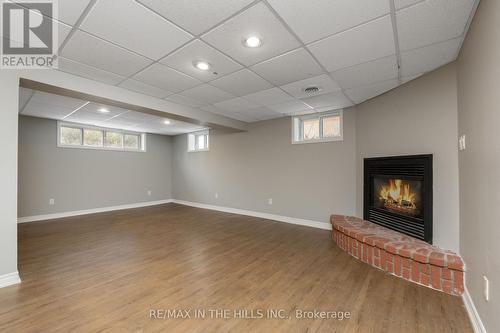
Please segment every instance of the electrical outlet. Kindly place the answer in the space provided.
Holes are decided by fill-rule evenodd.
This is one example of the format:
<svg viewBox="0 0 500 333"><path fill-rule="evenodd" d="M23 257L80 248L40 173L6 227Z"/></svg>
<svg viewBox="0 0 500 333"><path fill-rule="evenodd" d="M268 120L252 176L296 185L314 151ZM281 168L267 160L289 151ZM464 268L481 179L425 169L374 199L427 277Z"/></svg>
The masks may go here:
<svg viewBox="0 0 500 333"><path fill-rule="evenodd" d="M484 284L484 297L486 301L489 301L489 281L487 277L485 276L483 276Z"/></svg>
<svg viewBox="0 0 500 333"><path fill-rule="evenodd" d="M49 205L55 205L55 199L51 198L50 200L49 198Z"/></svg>
<svg viewBox="0 0 500 333"><path fill-rule="evenodd" d="M218 200L218 195L219 197L218 192L215 192L214 196L216 200L217 198Z"/></svg>
<svg viewBox="0 0 500 333"><path fill-rule="evenodd" d="M273 199L271 198L268 199L268 204L271 205L273 204Z"/></svg>
<svg viewBox="0 0 500 333"><path fill-rule="evenodd" d="M147 192L148 196L151 196L152 194L151 190L148 190Z"/></svg>
<svg viewBox="0 0 500 333"><path fill-rule="evenodd" d="M466 149L466 137L465 135L461 135L459 138L459 150L462 151Z"/></svg>

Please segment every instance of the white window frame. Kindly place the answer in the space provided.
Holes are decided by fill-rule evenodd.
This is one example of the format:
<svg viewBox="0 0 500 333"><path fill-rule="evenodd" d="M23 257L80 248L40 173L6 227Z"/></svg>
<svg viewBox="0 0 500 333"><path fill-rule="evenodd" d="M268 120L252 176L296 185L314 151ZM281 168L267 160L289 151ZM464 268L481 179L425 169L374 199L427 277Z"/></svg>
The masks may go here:
<svg viewBox="0 0 500 333"><path fill-rule="evenodd" d="M298 144L321 143L328 142L343 141L343 110L335 110L321 113L317 113L298 116L293 116L291 121L292 131L292 136L291 138L292 144ZM297 120L301 123L305 120L309 120L312 119L318 119L320 128L320 137L317 139L303 140L303 135L299 132L298 134L297 131L302 131L302 126L297 126ZM323 137L323 123L322 119L332 116L340 116L340 135L333 137Z"/></svg>
<svg viewBox="0 0 500 333"><path fill-rule="evenodd" d="M199 131L193 132L187 134L186 139L187 137L187 151L190 152L205 152L210 150L210 144L209 146L210 139L210 135L209 130L203 130ZM197 148L197 144L196 137L200 135L204 135L205 139L205 148L203 149L199 149ZM194 144L194 149L192 150L190 149L189 144L189 137L193 135L195 139Z"/></svg>
<svg viewBox="0 0 500 333"><path fill-rule="evenodd" d="M96 150L117 151L124 152L146 152L146 137L147 137L146 133L137 132L119 129L102 127L68 122L58 121L57 124L57 147L60 148L85 149ZM124 140L124 134L139 135L139 149L132 149L123 147L123 143L121 148L106 147L105 144L106 136L106 132L113 132L122 134L122 143ZM61 143L61 127L67 127L81 130L81 140L80 145L66 145ZM84 145L84 129L89 129L101 131L103 132L103 147L88 146Z"/></svg>

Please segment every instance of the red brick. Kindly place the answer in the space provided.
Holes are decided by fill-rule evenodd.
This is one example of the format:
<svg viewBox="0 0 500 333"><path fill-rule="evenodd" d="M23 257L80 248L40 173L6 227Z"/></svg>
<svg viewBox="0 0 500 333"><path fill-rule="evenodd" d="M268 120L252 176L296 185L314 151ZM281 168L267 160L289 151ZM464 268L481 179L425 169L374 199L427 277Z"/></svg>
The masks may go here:
<svg viewBox="0 0 500 333"><path fill-rule="evenodd" d="M402 277L407 280L411 279L410 278L410 269L405 267L402 270Z"/></svg>
<svg viewBox="0 0 500 333"><path fill-rule="evenodd" d="M413 238L357 218L343 216L331 215L332 227L332 238L337 245L352 256L395 275L451 294L458 295L463 294L464 284L464 274L465 266L460 256L450 251L443 250Z"/></svg>
<svg viewBox="0 0 500 333"><path fill-rule="evenodd" d="M430 276L426 274L422 273L420 277L420 283L426 286L429 286L430 284Z"/></svg>
<svg viewBox="0 0 500 333"><path fill-rule="evenodd" d="M387 242L389 242L389 239L381 237L377 237L379 238L375 241L375 246L381 249L385 249Z"/></svg>
<svg viewBox="0 0 500 333"><path fill-rule="evenodd" d="M373 246L375 245L375 236L371 235L370 235L366 237L365 238L364 240L368 245Z"/></svg>
<svg viewBox="0 0 500 333"><path fill-rule="evenodd" d="M453 285L452 281L448 280L442 280L442 291L446 293L451 294L453 293Z"/></svg>
<svg viewBox="0 0 500 333"><path fill-rule="evenodd" d="M464 291L464 287L463 272L461 271L453 271L454 288L453 289L454 293L458 295L462 295Z"/></svg>
<svg viewBox="0 0 500 333"><path fill-rule="evenodd" d="M411 260L407 258L402 258L402 265L404 268L408 268L408 270L411 266Z"/></svg>
<svg viewBox="0 0 500 333"><path fill-rule="evenodd" d="M401 264L401 257L397 255L395 256L394 257L394 272L397 276L401 276L402 265Z"/></svg>
<svg viewBox="0 0 500 333"><path fill-rule="evenodd" d="M412 254L412 251L406 248L400 248L398 254L401 256L406 258L410 258Z"/></svg>
<svg viewBox="0 0 500 333"><path fill-rule="evenodd" d="M385 251L383 250L381 250L380 253L380 268L384 270L386 269L386 265L387 255Z"/></svg>
<svg viewBox="0 0 500 333"><path fill-rule="evenodd" d="M411 258L413 255L413 254L419 247L418 245L410 243L406 243L408 244L403 244L403 245L399 250L399 255L400 255L407 258Z"/></svg>
<svg viewBox="0 0 500 333"><path fill-rule="evenodd" d="M452 278L452 272L451 270L447 268L443 268L442 271L442 278L447 280L451 280Z"/></svg>
<svg viewBox="0 0 500 333"><path fill-rule="evenodd" d="M449 269L464 271L465 267L465 266L462 260L459 256L455 255L452 255L448 254L447 256L448 262L447 264Z"/></svg>
<svg viewBox="0 0 500 333"><path fill-rule="evenodd" d="M432 265L443 267L445 267L445 256L443 253L434 251L430 254L429 259L429 263Z"/></svg>
<svg viewBox="0 0 500 333"><path fill-rule="evenodd" d="M419 283L420 281L420 265L418 262L414 261L412 261L411 278L412 281Z"/></svg>
<svg viewBox="0 0 500 333"><path fill-rule="evenodd" d="M353 239L352 242L353 246L352 244L352 255L356 257L358 256L358 250L359 242L355 239Z"/></svg>
<svg viewBox="0 0 500 333"><path fill-rule="evenodd" d="M367 254L367 263L371 265L373 264L373 248L372 246L368 246L367 251L368 249Z"/></svg>
<svg viewBox="0 0 500 333"><path fill-rule="evenodd" d="M413 259L422 263L427 263L429 262L429 258L428 258L431 251L432 250L430 250L426 248L420 248L422 249L417 249L413 254Z"/></svg>
<svg viewBox="0 0 500 333"><path fill-rule="evenodd" d="M395 254L399 253L397 248L394 244L390 243L385 245L385 250L390 253Z"/></svg>
<svg viewBox="0 0 500 333"><path fill-rule="evenodd" d="M441 289L441 268L437 266L431 265L431 284L434 289Z"/></svg>

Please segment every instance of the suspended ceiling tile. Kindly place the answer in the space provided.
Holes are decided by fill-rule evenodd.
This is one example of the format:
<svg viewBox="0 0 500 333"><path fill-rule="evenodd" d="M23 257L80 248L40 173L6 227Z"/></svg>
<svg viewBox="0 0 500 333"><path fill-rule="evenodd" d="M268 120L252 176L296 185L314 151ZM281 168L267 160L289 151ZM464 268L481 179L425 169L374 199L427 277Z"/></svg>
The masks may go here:
<svg viewBox="0 0 500 333"><path fill-rule="evenodd" d="M323 70L309 53L303 48L297 49L258 64L251 67L251 69L264 78L277 86L322 74Z"/></svg>
<svg viewBox="0 0 500 333"><path fill-rule="evenodd" d="M146 58L138 55L81 31L77 31L62 50L62 56L78 62L123 76L127 76L132 75L152 62Z"/></svg>
<svg viewBox="0 0 500 333"><path fill-rule="evenodd" d="M238 96L241 96L253 93L262 90L268 89L272 87L272 85L251 71L247 69L242 70L213 81L211 81L211 85L215 86L223 90L231 93Z"/></svg>
<svg viewBox="0 0 500 333"><path fill-rule="evenodd" d="M271 5L301 39L304 43L308 43L330 35L335 34L389 13L389 1L385 0L316 0L312 1L296 0L267 0Z"/></svg>
<svg viewBox="0 0 500 333"><path fill-rule="evenodd" d="M395 47L392 23L389 15L379 19L324 39L307 46L314 55L323 65L330 72L387 56L395 54Z"/></svg>
<svg viewBox="0 0 500 333"><path fill-rule="evenodd" d="M299 47L300 43L294 37L271 12L264 3L257 3L257 4L238 15L234 17L202 36L202 39L231 57L248 66L252 65ZM249 48L244 46L244 39L250 36L256 36L262 38L262 45L257 48Z"/></svg>

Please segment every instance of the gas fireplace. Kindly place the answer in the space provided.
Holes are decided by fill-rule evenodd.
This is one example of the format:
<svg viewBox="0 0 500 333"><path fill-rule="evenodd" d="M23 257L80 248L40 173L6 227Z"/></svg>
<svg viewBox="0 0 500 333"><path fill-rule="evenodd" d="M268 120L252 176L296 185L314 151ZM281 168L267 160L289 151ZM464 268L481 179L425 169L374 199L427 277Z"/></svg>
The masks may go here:
<svg viewBox="0 0 500 333"><path fill-rule="evenodd" d="M364 180L364 219L428 242L432 244L432 155L417 155L415 156L406 156L375 158L365 159L364 168L365 175Z"/></svg>

